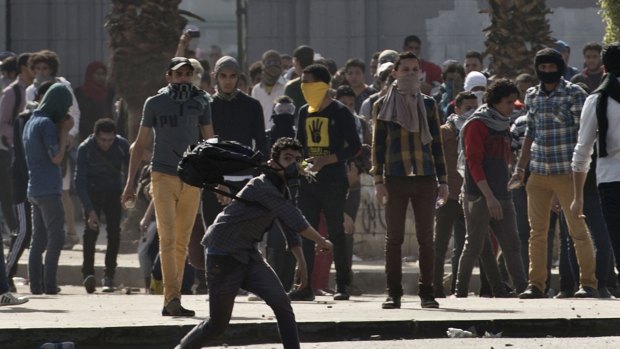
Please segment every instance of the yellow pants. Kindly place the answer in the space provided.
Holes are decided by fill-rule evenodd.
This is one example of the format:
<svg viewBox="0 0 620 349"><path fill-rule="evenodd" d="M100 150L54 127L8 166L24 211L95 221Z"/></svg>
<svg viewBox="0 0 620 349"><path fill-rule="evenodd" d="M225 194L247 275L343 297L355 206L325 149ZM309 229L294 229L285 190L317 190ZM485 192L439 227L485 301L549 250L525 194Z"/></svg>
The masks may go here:
<svg viewBox="0 0 620 349"><path fill-rule="evenodd" d="M164 306L174 298L181 299L181 290L185 261L188 251L188 245L195 220L200 201L200 189L184 183L176 176L158 172L152 172L152 191L159 237L160 255L164 292Z"/></svg>
<svg viewBox="0 0 620 349"><path fill-rule="evenodd" d="M597 289L597 280L595 274L595 262L594 251L591 237L584 220L573 218L570 212L570 205L572 201L574 192L571 174L561 175L551 175L547 176L532 174L529 179L526 187L528 202L528 215L531 228L529 242L529 284L535 286L540 290L544 290L547 278L547 237L549 226L549 219L552 199L554 194L557 195L569 229L569 234L573 241L580 272L580 287L587 286Z"/></svg>

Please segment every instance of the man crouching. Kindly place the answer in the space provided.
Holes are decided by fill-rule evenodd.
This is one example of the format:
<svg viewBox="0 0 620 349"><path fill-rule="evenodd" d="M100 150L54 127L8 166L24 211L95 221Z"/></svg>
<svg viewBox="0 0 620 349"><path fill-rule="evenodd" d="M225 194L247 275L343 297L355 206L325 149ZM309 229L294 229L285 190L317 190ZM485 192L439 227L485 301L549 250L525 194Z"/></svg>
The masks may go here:
<svg viewBox="0 0 620 349"><path fill-rule="evenodd" d="M191 330L175 349L196 349L205 346L209 341L222 335L229 323L238 289L241 288L260 297L273 309L284 349L299 348L299 338L295 316L288 297L279 279L258 250L257 245L262 239L264 234L273 223L280 224L287 240L289 248L297 260L296 278L302 289L307 281L306 263L302 253L300 235L315 242L320 251L327 252L332 250L332 243L322 237L306 220L291 200L288 188L289 181L299 177L302 158L302 146L298 141L291 138L281 138L276 141L271 150L271 158L268 163L270 170L259 176L252 179L238 194L239 199L235 199L216 218L214 222L207 230L202 242L206 249L206 269L209 288L209 299L210 317Z"/></svg>

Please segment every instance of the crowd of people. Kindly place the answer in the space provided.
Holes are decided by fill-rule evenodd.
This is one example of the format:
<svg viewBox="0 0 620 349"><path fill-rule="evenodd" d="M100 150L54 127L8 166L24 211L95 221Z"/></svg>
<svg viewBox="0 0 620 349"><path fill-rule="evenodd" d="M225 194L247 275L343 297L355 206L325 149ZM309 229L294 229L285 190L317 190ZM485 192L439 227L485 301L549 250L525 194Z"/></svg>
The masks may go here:
<svg viewBox="0 0 620 349"><path fill-rule="evenodd" d="M98 61L88 65L84 84L74 90L66 79L59 76L59 57L50 50L7 56L1 63L4 87L0 101L0 188L3 217L11 236L7 259L0 253L0 305L18 305L29 299L16 296L12 280L24 248L29 248L28 275L31 294L59 294L56 276L61 250L77 243L71 193L74 189L81 202L85 229L83 236L83 284L87 293L113 291L123 211L141 207L139 258L148 291L163 294L162 316L195 316L195 311L182 307L182 294L209 293L210 317L185 336L177 348L196 348L223 333L230 319L235 297L243 291L273 307L285 348L300 347L291 301L312 301L316 295L331 295L335 301L347 300L358 291L352 285L353 232L360 201L360 175L366 173L373 178L377 204L385 208L385 266L387 298L381 308L400 309L403 295L402 254L408 207L412 207L419 252L418 294L421 308L439 308L438 298L470 296L536 298L612 298L620 291L615 265L620 269L620 249L618 189L620 181L620 137L618 123L620 96L620 44L589 43L583 47L583 70L568 66L570 46L559 39L554 46L538 51L532 63L536 75L498 76L484 66L482 54L471 50L462 58L437 65L422 58L421 41L415 34L405 38L400 52L388 48L372 55L368 66L359 58L350 59L341 67L302 44L290 56L268 49L250 69L248 79L235 58L225 56L199 61L187 49L190 36L183 33L176 55L162 72L168 83L146 100L137 137L130 147L114 104L117 98L106 80L106 65ZM267 155L267 166L262 172L252 169L226 176L224 185L202 189L183 182L176 174L180 156L192 143L215 138L239 143ZM95 246L102 223L106 222L107 242L103 279L98 282L94 265ZM550 289L552 246L557 229L560 233L560 289ZM329 289L324 278L333 258L336 270L335 289ZM452 240L452 273L444 283L444 262ZM470 282L475 265L480 265L481 290L471 290Z"/></svg>

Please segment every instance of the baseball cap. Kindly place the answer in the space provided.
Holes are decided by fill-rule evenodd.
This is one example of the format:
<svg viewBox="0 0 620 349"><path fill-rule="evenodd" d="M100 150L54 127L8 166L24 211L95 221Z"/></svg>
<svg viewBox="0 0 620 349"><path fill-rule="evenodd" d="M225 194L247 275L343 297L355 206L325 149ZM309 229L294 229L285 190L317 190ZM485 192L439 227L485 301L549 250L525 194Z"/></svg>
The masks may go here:
<svg viewBox="0 0 620 349"><path fill-rule="evenodd" d="M190 67L193 71L193 67L190 60L188 58L184 57L176 57L172 58L169 64L168 69L169 71L173 71L178 69L186 65Z"/></svg>

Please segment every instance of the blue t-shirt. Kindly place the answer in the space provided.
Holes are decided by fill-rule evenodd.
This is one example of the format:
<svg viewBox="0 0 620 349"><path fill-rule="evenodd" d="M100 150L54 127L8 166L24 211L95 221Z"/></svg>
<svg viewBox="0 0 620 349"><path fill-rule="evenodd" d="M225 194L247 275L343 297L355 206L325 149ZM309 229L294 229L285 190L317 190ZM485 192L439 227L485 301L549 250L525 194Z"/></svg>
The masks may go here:
<svg viewBox="0 0 620 349"><path fill-rule="evenodd" d="M46 116L44 112L37 110L25 125L23 136L24 149L29 177L27 193L28 197L37 197L51 195L60 195L62 192L62 180L61 167L52 162L51 158L59 152L59 134L56 126L50 118Z"/></svg>

